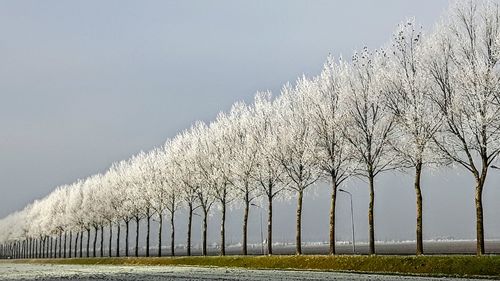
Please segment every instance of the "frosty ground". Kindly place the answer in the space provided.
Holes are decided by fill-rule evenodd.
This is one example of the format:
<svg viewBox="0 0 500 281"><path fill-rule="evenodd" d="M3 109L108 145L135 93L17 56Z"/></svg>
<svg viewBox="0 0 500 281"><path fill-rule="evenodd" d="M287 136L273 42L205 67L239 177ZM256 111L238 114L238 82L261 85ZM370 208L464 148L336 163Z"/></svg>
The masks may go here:
<svg viewBox="0 0 500 281"><path fill-rule="evenodd" d="M381 275L323 272L297 271L255 270L193 267L149 266L114 266L96 265L92 266L72 265L24 264L17 264L5 262L0 262L0 280L413 280L417 281L432 280L444 280L441 278L400 276L394 275ZM466 279L446 279L449 280L468 280Z"/></svg>

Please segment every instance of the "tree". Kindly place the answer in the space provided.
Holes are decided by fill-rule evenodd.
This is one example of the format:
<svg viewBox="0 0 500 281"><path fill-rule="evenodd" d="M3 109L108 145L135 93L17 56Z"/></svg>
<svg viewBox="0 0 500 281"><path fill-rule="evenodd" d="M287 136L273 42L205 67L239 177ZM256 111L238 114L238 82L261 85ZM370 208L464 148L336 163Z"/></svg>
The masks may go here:
<svg viewBox="0 0 500 281"><path fill-rule="evenodd" d="M201 148L205 157L198 163L203 163L200 167L200 171L211 187L215 198L218 202L221 210L221 222L220 235L221 239L220 246L220 255L225 255L225 235L227 207L235 198L234 186L233 181L232 164L234 161L234 150L231 141L231 124L226 114L221 112L218 116L215 122L211 123L206 134L200 139Z"/></svg>
<svg viewBox="0 0 500 281"><path fill-rule="evenodd" d="M436 143L449 159L472 174L475 180L475 205L476 219L477 255L485 254L484 239L483 208L483 190L489 168L500 152L500 123L498 58L500 58L499 30L500 24L500 13L498 4L488 1L463 1L456 4L451 10L448 21L441 24L426 45L426 67L432 78L432 97L440 112L444 121L443 127L436 139Z"/></svg>
<svg viewBox="0 0 500 281"><path fill-rule="evenodd" d="M150 202L147 197L147 183L141 170L147 157L145 153L142 151L130 158L122 168L122 176L125 180L126 183L122 183L122 187L126 190L126 202L124 206L127 206L125 212L133 217L136 225L135 248L135 256L138 257L139 253L139 244L140 222L143 218L147 218L147 229L146 246L147 254L149 254L149 243L150 221L152 214L150 210Z"/></svg>
<svg viewBox="0 0 500 281"><path fill-rule="evenodd" d="M188 213L187 234L186 249L186 253L189 257L191 254L192 223L193 213L199 207L197 190L200 183L199 175L193 165L194 149L193 137L191 131L187 130L177 135L166 147L169 151L172 163L172 169L174 170L170 175L173 185L179 187L180 195L180 199L187 205Z"/></svg>
<svg viewBox="0 0 500 281"><path fill-rule="evenodd" d="M233 105L231 110L227 117L226 124L222 124L230 131L225 134L225 139L224 144L233 148L232 153L231 165L232 183L234 187L235 197L244 202L243 228L242 231L242 247L243 255L247 255L248 220L251 202L261 195L261 191L257 188L258 182L254 179L258 161L258 146L255 141L256 140L252 133L251 123L254 119L252 115L251 110L248 106L241 102Z"/></svg>
<svg viewBox="0 0 500 281"><path fill-rule="evenodd" d="M164 150L158 148L154 148L148 155L146 163L146 166L143 171L146 175L148 190L148 196L151 201L151 208L158 218L158 256L161 257L163 220L163 216L167 207L167 201L168 191L170 187L168 183L168 179L171 175L165 172L165 166L168 161L168 154L166 154Z"/></svg>
<svg viewBox="0 0 500 281"><path fill-rule="evenodd" d="M192 154L187 157L187 164L194 168L193 176L198 179L196 187L196 194L198 198L198 201L203 212L203 226L202 235L203 239L202 254L207 256L207 238L208 218L209 212L215 202L216 198L214 194L214 184L218 183L214 179L213 167L211 162L205 158L208 156L205 154L207 147L205 138L207 137L208 129L204 123L198 122L191 128L192 143Z"/></svg>
<svg viewBox="0 0 500 281"><path fill-rule="evenodd" d="M175 213L180 208L181 198L179 194L180 190L180 186L175 175L177 171L175 165L172 160L170 147L172 142L168 140L163 147L155 149L149 154L148 163L151 172L148 178L153 181L150 183L152 192L151 193L151 198L153 198L152 207L156 212L160 219L160 232L162 228L161 226L163 213L166 209L170 215L171 235L171 255L175 256ZM158 236L161 242L161 232Z"/></svg>
<svg viewBox="0 0 500 281"><path fill-rule="evenodd" d="M296 193L297 199L296 222L296 255L302 254L301 240L302 220L303 194L306 189L317 181L320 175L318 163L315 158L316 148L315 141L313 137L313 129L306 116L311 109L307 99L307 94L313 90L313 83L305 78L298 80L295 88L288 84L283 87L281 95L274 104L278 107L277 143L277 153L278 159L281 164L290 183L288 187Z"/></svg>
<svg viewBox="0 0 500 281"><path fill-rule="evenodd" d="M267 200L268 217L267 222L267 251L270 256L273 252L272 246L273 206L273 201L278 197L283 194L285 184L283 183L284 173L282 165L278 160L276 135L277 121L276 115L277 113L272 101L270 91L256 94L251 114L252 114L249 124L253 141L257 148L256 153L257 162L254 177L258 187L265 196Z"/></svg>
<svg viewBox="0 0 500 281"><path fill-rule="evenodd" d="M330 245L329 254L335 254L335 214L337 191L338 187L352 174L355 167L353 163L351 147L349 143L342 133L347 129L344 115L341 109L341 102L343 98L342 83L342 75L346 67L343 62L336 63L332 56L328 56L327 60L323 66L323 70L319 76L315 78L312 85L313 90L307 92L307 102L311 103L307 116L308 122L312 128L316 148L315 161L317 161L324 177L330 181L332 190L330 204L330 215L329 219L330 227L329 231Z"/></svg>
<svg viewBox="0 0 500 281"><path fill-rule="evenodd" d="M126 173L127 171L128 165L127 161L120 161L113 164L104 176L104 183L106 187L104 190L107 204L105 205L110 207L105 211L103 216L109 225L109 234L108 257L112 256L113 225L115 222L117 226L117 242L116 253L119 254L120 228L121 218L124 216L131 216L129 205L129 194L124 186L125 179L127 179ZM128 237L126 238L126 247L128 250ZM128 235L128 223L126 231Z"/></svg>
<svg viewBox="0 0 500 281"><path fill-rule="evenodd" d="M381 52L372 53L365 47L362 52L354 54L352 66L346 70L344 77L343 88L345 95L342 103L344 107L343 109L346 119L346 129L343 134L353 147L353 156L359 162L356 174L367 179L369 184L370 195L368 219L369 223L369 254L375 254L374 208L375 195L374 180L377 175L390 168L395 160L394 155L391 151L390 141L393 133L394 124L392 115L385 109L383 97L380 90L379 75L386 59L385 53Z"/></svg>
<svg viewBox="0 0 500 281"><path fill-rule="evenodd" d="M399 164L405 168L411 168L415 170L414 186L416 197L416 255L423 255L423 221L421 179L422 170L425 165L439 162L439 154L433 140L441 126L442 118L437 107L432 102L430 96L430 81L421 57L425 54L422 50L422 29L416 26L414 18L400 24L393 36L389 62L389 66L383 74L385 84L383 88L386 106L394 118L395 131L397 136L392 142L398 156Z"/></svg>

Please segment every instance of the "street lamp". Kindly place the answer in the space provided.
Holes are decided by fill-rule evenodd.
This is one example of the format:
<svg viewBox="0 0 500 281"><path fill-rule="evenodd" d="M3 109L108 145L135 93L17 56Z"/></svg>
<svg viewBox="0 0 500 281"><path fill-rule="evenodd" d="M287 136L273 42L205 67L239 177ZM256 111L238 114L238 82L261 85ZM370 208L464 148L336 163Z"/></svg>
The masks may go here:
<svg viewBox="0 0 500 281"><path fill-rule="evenodd" d="M349 195L350 199L351 215L352 234L353 246L353 254L355 254L356 253L355 248L355 230L354 226L353 211L353 206L352 195L350 192L343 189L339 189L339 192L343 192Z"/></svg>
<svg viewBox="0 0 500 281"><path fill-rule="evenodd" d="M263 238L262 221L262 207L256 204L252 203L251 206L254 206L260 209L260 228L261 244L261 254L264 255L264 251Z"/></svg>

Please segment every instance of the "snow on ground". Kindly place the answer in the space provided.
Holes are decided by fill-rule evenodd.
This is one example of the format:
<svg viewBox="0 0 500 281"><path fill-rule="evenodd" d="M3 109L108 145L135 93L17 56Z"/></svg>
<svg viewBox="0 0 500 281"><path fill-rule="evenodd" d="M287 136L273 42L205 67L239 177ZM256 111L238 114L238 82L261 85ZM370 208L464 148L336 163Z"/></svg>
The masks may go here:
<svg viewBox="0 0 500 281"><path fill-rule="evenodd" d="M0 262L0 280L86 280L121 280L125 281L160 280L181 280L185 281L192 280L231 280L254 281L273 280L277 281L284 280L306 280L310 281L331 280L351 280L355 281L376 280L405 280L418 281L433 280L433 281L444 280L442 278L404 277L400 276L357 274L325 272L257 270L229 269L219 268L176 267L162 266L109 266L99 265L95 266L75 265L49 265L27 264L17 264L5 262ZM465 279L445 279L448 280L467 280Z"/></svg>

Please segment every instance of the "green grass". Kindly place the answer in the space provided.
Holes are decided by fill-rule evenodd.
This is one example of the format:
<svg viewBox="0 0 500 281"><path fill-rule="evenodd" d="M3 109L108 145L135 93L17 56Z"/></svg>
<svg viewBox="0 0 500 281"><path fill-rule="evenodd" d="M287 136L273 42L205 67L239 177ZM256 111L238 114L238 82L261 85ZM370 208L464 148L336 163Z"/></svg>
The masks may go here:
<svg viewBox="0 0 500 281"><path fill-rule="evenodd" d="M159 266L202 266L233 267L253 269L281 269L304 270L335 271L350 271L355 272L418 275L468 277L492 277L500 279L500 256L377 256L350 256L346 255L334 256L322 256L304 255L302 256L251 256L197 257L127 258L89 258L55 259L17 260L13 262L34 263L65 264L92 265L136 265Z"/></svg>

